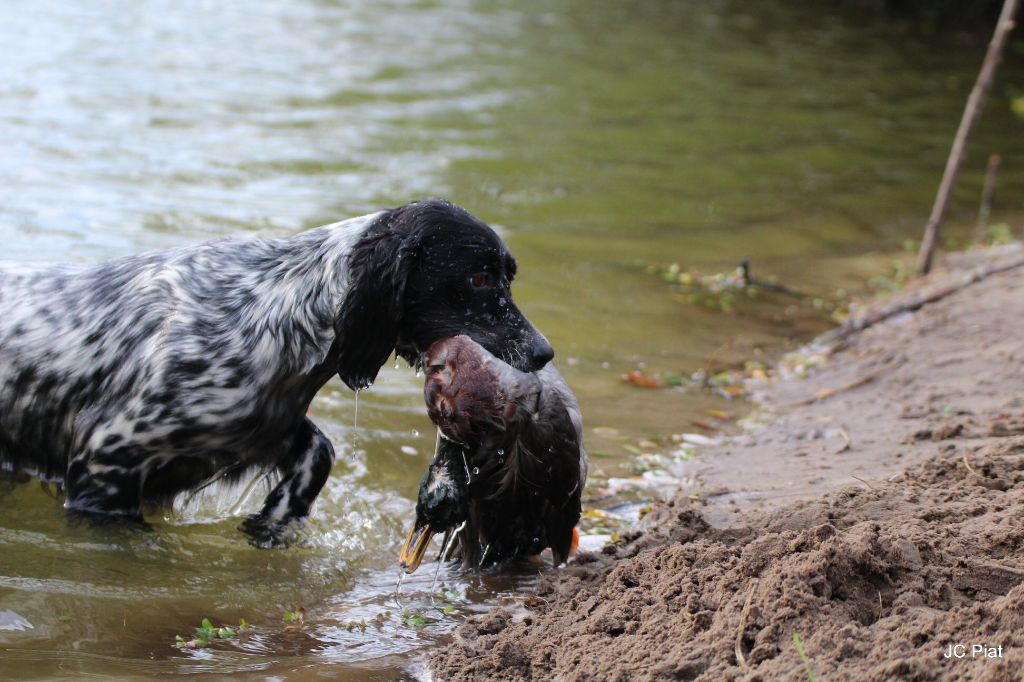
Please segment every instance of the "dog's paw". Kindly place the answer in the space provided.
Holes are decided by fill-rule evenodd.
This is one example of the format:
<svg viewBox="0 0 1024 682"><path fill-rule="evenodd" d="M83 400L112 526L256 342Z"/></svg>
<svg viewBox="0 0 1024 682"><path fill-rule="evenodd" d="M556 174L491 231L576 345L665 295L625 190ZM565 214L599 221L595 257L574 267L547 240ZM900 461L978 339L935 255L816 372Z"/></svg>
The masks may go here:
<svg viewBox="0 0 1024 682"><path fill-rule="evenodd" d="M262 549L286 548L296 543L299 539L296 521L281 523L268 521L265 517L258 513L250 516L239 526L240 530L248 536L249 545Z"/></svg>

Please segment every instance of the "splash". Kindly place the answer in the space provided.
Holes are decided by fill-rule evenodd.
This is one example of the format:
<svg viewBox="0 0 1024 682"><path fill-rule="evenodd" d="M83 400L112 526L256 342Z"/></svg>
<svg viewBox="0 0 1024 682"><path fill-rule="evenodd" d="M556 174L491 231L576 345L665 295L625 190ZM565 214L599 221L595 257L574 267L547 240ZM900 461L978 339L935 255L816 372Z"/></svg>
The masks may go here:
<svg viewBox="0 0 1024 682"><path fill-rule="evenodd" d="M484 548L479 561L478 567L482 567L486 560L491 545L489 542Z"/></svg>
<svg viewBox="0 0 1024 682"><path fill-rule="evenodd" d="M435 591L440 571L443 564L440 554L436 563L437 563L431 584L430 590L432 594ZM444 543L447 544L447 538Z"/></svg>
<svg viewBox="0 0 1024 682"><path fill-rule="evenodd" d="M406 575L405 571L399 571L398 578L394 594L394 600L396 605L400 608L402 608L402 604L400 599L402 586Z"/></svg>

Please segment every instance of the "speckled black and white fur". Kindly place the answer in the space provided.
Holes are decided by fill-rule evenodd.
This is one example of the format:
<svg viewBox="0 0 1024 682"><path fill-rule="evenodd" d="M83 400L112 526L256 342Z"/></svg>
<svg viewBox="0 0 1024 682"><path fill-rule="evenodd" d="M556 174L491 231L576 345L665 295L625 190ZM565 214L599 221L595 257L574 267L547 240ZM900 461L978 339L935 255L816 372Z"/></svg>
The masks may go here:
<svg viewBox="0 0 1024 682"><path fill-rule="evenodd" d="M554 355L549 344L516 307L509 291L516 264L496 234L479 219L446 201L426 200L277 239L212 241L193 246L84 265L0 265L0 471L16 477L30 474L63 485L67 508L83 513L141 520L144 509L167 505L175 496L215 480L236 480L255 470L277 471L281 477L260 510L241 526L257 545L278 545L289 522L307 516L335 460L332 444L305 414L314 394L336 373L353 390L368 387L393 351L414 364L435 339L464 333L524 372L539 369Z"/></svg>

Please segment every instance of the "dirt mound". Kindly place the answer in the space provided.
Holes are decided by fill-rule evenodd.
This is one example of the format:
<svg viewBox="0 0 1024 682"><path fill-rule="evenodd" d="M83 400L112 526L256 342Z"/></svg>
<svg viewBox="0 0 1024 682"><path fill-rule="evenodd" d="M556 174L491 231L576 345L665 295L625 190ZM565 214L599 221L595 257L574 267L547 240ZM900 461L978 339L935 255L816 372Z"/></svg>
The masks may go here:
<svg viewBox="0 0 1024 682"><path fill-rule="evenodd" d="M448 646L433 653L429 662L437 679L596 679L603 680L698 679L942 679L1019 680L1024 662L1024 472L1024 344L1024 267L994 276L922 308L887 320L821 353L797 358L760 387L761 426L693 457L693 473L706 485L699 509L689 500L660 505L637 530L600 554L582 555L577 564L544 579L523 610L494 612L462 626ZM914 285L925 288L1001 254L967 253L951 269Z"/></svg>
<svg viewBox="0 0 1024 682"><path fill-rule="evenodd" d="M434 653L429 664L438 679L807 679L807 665L818 679L1012 679L1024 668L1024 568L1019 567L1024 531L1024 437L1010 436L970 454L936 455L888 482L847 488L767 515L746 518L742 528L713 529L686 504L665 504L645 521L650 531L635 533L542 583L525 616L499 610L460 627L451 645ZM963 658L945 658L947 650L963 644ZM798 654L794 633L801 638L807 661Z"/></svg>

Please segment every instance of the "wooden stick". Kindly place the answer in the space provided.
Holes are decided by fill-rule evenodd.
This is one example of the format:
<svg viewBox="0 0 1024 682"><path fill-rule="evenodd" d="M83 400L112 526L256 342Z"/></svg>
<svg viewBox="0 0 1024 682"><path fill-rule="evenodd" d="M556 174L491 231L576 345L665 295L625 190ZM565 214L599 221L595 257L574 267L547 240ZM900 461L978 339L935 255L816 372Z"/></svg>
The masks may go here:
<svg viewBox="0 0 1024 682"><path fill-rule="evenodd" d="M975 283L979 282L992 275L1018 267L1024 266L1024 256L1019 256L974 269L966 276L943 285L922 291L909 299L897 300L886 306L881 306L869 311L863 316L851 319L839 327L825 334L820 338L820 342L825 345L833 344L867 328L901 313L914 311L929 303L939 300Z"/></svg>
<svg viewBox="0 0 1024 682"><path fill-rule="evenodd" d="M998 171L1001 163L1001 156L997 154L991 154L988 161L975 233L975 242L980 243L985 240L993 199Z"/></svg>
<svg viewBox="0 0 1024 682"><path fill-rule="evenodd" d="M842 386L834 388L824 388L816 392L814 396L790 404L789 407L800 407L812 404L818 401L827 399L837 394L857 388L870 382L879 376L883 370L878 370Z"/></svg>
<svg viewBox="0 0 1024 682"><path fill-rule="evenodd" d="M966 154L968 140L973 127L980 115L985 96L991 85L1007 39L1014 25L1014 19L1020 0L1004 0L1002 10L976 82L969 96L951 149L919 252L917 273L922 276L930 271L941 229L951 201L954 188Z"/></svg>

